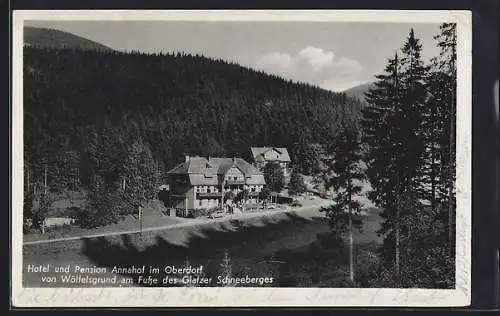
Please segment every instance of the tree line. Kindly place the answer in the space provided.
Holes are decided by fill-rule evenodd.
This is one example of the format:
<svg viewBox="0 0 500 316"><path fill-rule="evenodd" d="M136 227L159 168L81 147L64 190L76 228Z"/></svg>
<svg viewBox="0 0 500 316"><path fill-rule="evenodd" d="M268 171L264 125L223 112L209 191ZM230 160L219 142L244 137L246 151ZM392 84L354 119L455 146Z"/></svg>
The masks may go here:
<svg viewBox="0 0 500 316"><path fill-rule="evenodd" d="M349 235L350 261L350 280L352 285L361 282L363 286L394 287L454 287L455 211L455 171L456 33L455 24L444 23L440 28L440 33L434 37L441 53L434 57L429 64L424 63L421 55L422 45L412 29L403 45L388 61L383 72L377 76L376 85L366 93L367 107L362 110L362 119L347 127L337 136L333 160L326 163L326 183L334 188L337 193L332 207L324 209L333 231L342 236ZM360 204L353 198L361 191L355 180L369 179L372 189L368 194L369 199L382 211L382 224L378 235L383 237L383 243L378 250L378 262L370 267L372 277L368 281L354 277L353 230L363 226L359 221ZM366 168L360 168L360 162L365 162Z"/></svg>

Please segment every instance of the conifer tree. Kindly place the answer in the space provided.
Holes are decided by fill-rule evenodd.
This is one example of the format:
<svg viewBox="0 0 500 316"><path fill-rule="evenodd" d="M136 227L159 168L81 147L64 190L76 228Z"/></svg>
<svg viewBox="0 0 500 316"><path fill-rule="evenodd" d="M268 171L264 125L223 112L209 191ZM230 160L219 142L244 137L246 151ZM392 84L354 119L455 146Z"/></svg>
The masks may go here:
<svg viewBox="0 0 500 316"><path fill-rule="evenodd" d="M389 283L396 286L413 287L433 283L423 276L434 275L438 269L442 276L434 279L434 283L447 284L449 277L449 255L441 255L440 260L430 262L428 253L439 253L443 254L439 234L443 227L435 210L436 204L444 198L439 191L443 178L439 169L446 157L442 154L444 122L449 111L439 105L446 100L440 91L434 93L433 89L447 91L439 86L448 82L443 74L429 73L429 68L423 62L420 55L421 46L412 29L401 51L400 58L395 58L389 61L385 74L379 76L375 87L368 92L366 99L369 105L364 111L363 123L364 129L363 137L368 145L366 149L367 174L373 189L368 195L376 205L384 209L382 215L384 219L380 233L385 235L381 254L388 266L394 265L394 279ZM422 204L422 200L430 200L432 206L428 208Z"/></svg>
<svg viewBox="0 0 500 316"><path fill-rule="evenodd" d="M399 273L399 239L400 235L399 226L399 213L397 205L397 197L400 186L398 181L401 177L397 164L398 156L402 154L401 145L393 124L397 122L396 109L401 102L401 93L400 62L397 52L393 58L388 60L384 73L376 76L378 80L373 88L366 93L366 101L368 105L363 111L363 118L361 122L363 129L363 139L366 146L364 159L367 166L366 174L371 185L372 189L368 194L369 199L377 206L383 209L381 216L383 220L379 234L385 235L382 253L385 260L394 263L396 275Z"/></svg>
<svg viewBox="0 0 500 316"><path fill-rule="evenodd" d="M159 177L157 165L148 146L140 138L132 142L132 143L128 149L128 154L124 162L123 168L123 172L128 184L123 191L126 202L128 206L125 212L129 212L133 214L138 212L140 214L147 201L155 197L157 193L159 182Z"/></svg>
<svg viewBox="0 0 500 316"><path fill-rule="evenodd" d="M285 183L284 175L283 171L281 167L278 163L274 162L268 162L264 167L263 171L266 185L271 191L279 193L283 188Z"/></svg>
<svg viewBox="0 0 500 316"><path fill-rule="evenodd" d="M361 187L358 183L365 178L360 165L361 158L359 142L359 134L356 127L347 125L340 133L336 140L335 145L336 150L333 164L328 168L333 176L324 184L327 188L332 187L335 191L334 204L327 208L320 209L325 212L330 226L337 238L343 238L343 234L348 233L349 255L349 278L352 285L354 282L354 246L353 233L354 229L362 229L362 222L358 217L361 210L361 205L355 198L361 191Z"/></svg>
<svg viewBox="0 0 500 316"><path fill-rule="evenodd" d="M291 195L295 195L303 193L306 191L306 187L303 176L301 174L294 170L290 176L290 180L288 186L288 193Z"/></svg>
<svg viewBox="0 0 500 316"><path fill-rule="evenodd" d="M400 165L404 184L404 190L416 195L425 191L426 187L423 174L426 162L425 149L425 119L424 115L428 110L428 106L425 101L427 92L421 88L428 76L429 67L423 64L421 54L422 46L419 39L416 37L413 28L402 48L401 64L402 101L396 109L399 113L400 121L395 123L396 133L400 138L402 149L404 149L403 158Z"/></svg>
<svg viewBox="0 0 500 316"><path fill-rule="evenodd" d="M224 255L221 261L220 266L220 274L222 278L227 280L229 282L225 284L223 286L227 287L231 287L234 285L229 281L232 277L232 265L231 258L230 258L228 250L227 249L224 251Z"/></svg>
<svg viewBox="0 0 500 316"><path fill-rule="evenodd" d="M186 257L184 264L184 271L187 271L191 266L190 262L188 257ZM193 283L189 282L184 282L182 283L184 287L193 287ZM188 273L182 273L181 278L181 283L183 279L184 280L185 280L184 277L188 277L191 275Z"/></svg>
<svg viewBox="0 0 500 316"><path fill-rule="evenodd" d="M438 192L441 196L440 202L446 210L448 225L448 243L451 252L454 247L454 232L455 200L456 146L455 142L456 132L456 87L457 83L456 72L456 63L457 55L456 48L457 44L456 23L443 23L440 27L440 33L434 37L440 50L440 54L432 60L433 63L431 80L429 84L429 88L432 94L432 101L438 104L440 110L437 114L436 127L438 154L441 172L439 172L438 183Z"/></svg>

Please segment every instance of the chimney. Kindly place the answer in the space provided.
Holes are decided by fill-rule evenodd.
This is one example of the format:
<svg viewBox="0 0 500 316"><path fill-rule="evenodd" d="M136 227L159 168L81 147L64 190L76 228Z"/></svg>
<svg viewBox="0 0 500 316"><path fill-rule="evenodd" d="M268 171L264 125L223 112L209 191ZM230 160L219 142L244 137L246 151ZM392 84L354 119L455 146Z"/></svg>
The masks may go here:
<svg viewBox="0 0 500 316"><path fill-rule="evenodd" d="M188 155L186 155L185 158L185 162L188 162L190 160L190 156Z"/></svg>

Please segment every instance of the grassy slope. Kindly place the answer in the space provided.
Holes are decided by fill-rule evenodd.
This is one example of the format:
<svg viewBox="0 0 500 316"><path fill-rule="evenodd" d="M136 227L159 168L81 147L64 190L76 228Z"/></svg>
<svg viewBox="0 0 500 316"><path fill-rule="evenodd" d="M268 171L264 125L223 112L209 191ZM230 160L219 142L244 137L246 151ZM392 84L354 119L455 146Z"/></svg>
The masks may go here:
<svg viewBox="0 0 500 316"><path fill-rule="evenodd" d="M53 229L49 228L47 233L43 235L37 232L34 232L24 235L24 241L31 241L53 239L67 237L75 237L108 233L135 230L139 230L139 223L136 216L129 216L117 223L106 226L93 229L88 229L75 226L67 227L69 226L60 227ZM144 209L143 228L147 228L161 226L178 223L184 220L181 218L177 218L164 215L163 213L166 209L159 200L152 200ZM69 200L61 200L56 203L62 205L70 204ZM54 209L50 212L53 213L56 211L60 214L66 214L63 209Z"/></svg>
<svg viewBox="0 0 500 316"><path fill-rule="evenodd" d="M24 246L24 265L49 263L53 265L71 265L107 267L109 272L113 266L144 265L162 266L171 265L182 267L188 258L192 266L203 265L208 276L218 276L222 255L227 249L232 261L232 270L235 275L255 274L260 277L265 272L259 263L274 254L280 259L287 261L290 273L299 273L298 266L306 266L314 263L314 254L326 252L315 242L317 233L327 233L329 229L324 220L323 214L316 211L304 213L293 213L221 223L214 223L201 226L135 234L122 235L56 243ZM357 245L372 243L380 241L375 232L379 227L379 219L376 212L371 212L365 219L365 227L363 233L356 232L355 239ZM25 273L23 277L25 286L43 286L40 281L40 275L35 273ZM307 285L311 281L302 281Z"/></svg>

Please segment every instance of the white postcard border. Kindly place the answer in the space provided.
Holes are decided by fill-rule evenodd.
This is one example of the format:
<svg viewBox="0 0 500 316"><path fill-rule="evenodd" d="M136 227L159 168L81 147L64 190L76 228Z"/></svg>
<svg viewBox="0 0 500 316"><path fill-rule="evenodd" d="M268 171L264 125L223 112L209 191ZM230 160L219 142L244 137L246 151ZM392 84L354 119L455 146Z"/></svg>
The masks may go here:
<svg viewBox="0 0 500 316"><path fill-rule="evenodd" d="M57 11L14 11L13 17L12 58L12 218L12 304L16 307L229 307L290 306L357 306L368 307L389 306L420 307L468 306L471 299L471 156L472 140L471 135L472 79L472 24L470 11L443 11L317 10L264 11L260 10L234 11L221 10L197 11L89 10ZM22 231L23 196L23 27L25 20L114 20L233 21L286 21L363 22L396 22L432 23L457 22L457 116L456 155L457 159L456 276L456 286L455 290L421 289L381 289L304 288L107 288L23 288L22 283L23 260L22 255L23 236Z"/></svg>

